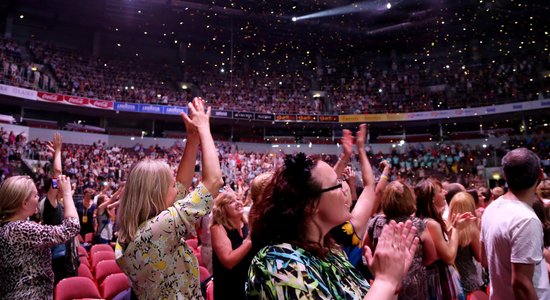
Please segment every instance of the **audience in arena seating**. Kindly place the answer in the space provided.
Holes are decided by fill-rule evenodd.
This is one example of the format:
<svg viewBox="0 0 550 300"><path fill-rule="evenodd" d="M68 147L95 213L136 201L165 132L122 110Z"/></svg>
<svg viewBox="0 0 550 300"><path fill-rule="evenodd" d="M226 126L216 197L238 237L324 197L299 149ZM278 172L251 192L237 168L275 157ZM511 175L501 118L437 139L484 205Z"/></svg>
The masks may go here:
<svg viewBox="0 0 550 300"><path fill-rule="evenodd" d="M182 114L186 140L183 145L180 132L169 133L179 138L170 148L157 145L122 147L98 141L91 145L63 144L61 134L55 133L51 142L27 139L24 133L0 129L0 299L52 299L59 282L69 277L88 275L103 296L109 276L99 275L100 264L94 260L92 273L88 268L88 255L101 248L110 251L112 272L123 272L119 278L125 290L118 297L153 299L164 298L201 299L213 291L216 299L350 298L357 299L464 299L489 287L492 299L550 299L550 183L546 176L550 169L550 141L544 132L512 136L509 128L480 133L509 135L501 145L473 146L453 140L438 142L393 145L386 151L373 152L368 144L365 124L361 124L354 138L349 130L342 130L341 155L286 153L282 151L248 152L220 138L210 131L211 109L279 114L315 115L397 113L478 107L548 98L549 82L542 70L549 66L545 56L528 52L489 56L483 50L474 60L457 55L452 58L426 60L397 55L369 57L317 57L315 67L287 65L258 71L199 67L193 63L152 61L138 57L101 56L34 39L27 41L0 37L0 84L67 95L131 103L188 106L189 114ZM488 168L503 166L504 181L490 180ZM316 140L333 143L324 133Z"/></svg>
<svg viewBox="0 0 550 300"><path fill-rule="evenodd" d="M517 101L523 101L532 100L542 96L546 89L541 89L539 85L540 80L536 65L543 61L535 57L526 55L517 55L512 59L500 58L488 61L483 64L471 65L455 63L450 65L443 62L433 62L425 63L413 61L392 62L388 69L371 64L361 67L356 65L351 73L347 67L337 71L335 67L328 67L327 72L323 72L321 76L323 90L334 97L335 110L340 114L361 113L371 113L424 111L498 104L513 98ZM346 65L341 62L334 65Z"/></svg>
<svg viewBox="0 0 550 300"><path fill-rule="evenodd" d="M415 293L427 293L440 299L450 295L460 299L471 291L481 289L486 282L481 281L478 268L474 261L479 254L473 242L479 234L479 219L484 215L483 208L489 201L479 200L476 204L470 196L474 192L478 198L486 184L486 178L478 176L477 164L483 165L500 157L519 145L528 145L546 158L548 151L548 141L542 136L529 136L522 138L512 138L499 147L476 148L465 145L447 142L426 146L419 144L415 147L391 148L389 153L370 153L370 157L361 149L366 149L363 135L367 128L363 124L356 136L357 154L353 153L351 132L344 130L341 142L343 152L340 157L323 155L323 159L331 163L330 171L326 170L319 172L321 162L309 169L310 177L318 178L322 188L329 185L326 177L333 174L344 181L322 195L320 199L306 203L299 221L304 223L294 228L311 228L306 232L314 232L313 228L328 228L337 221L333 214L337 209L336 205L342 196L342 209L348 210L351 221L338 224L321 240L328 252L320 253L308 252L308 259L317 263L312 264L303 272L317 272L316 267L340 278L353 294L362 295L368 290L367 297L377 295L378 286L390 283L392 291L399 285L398 298L403 299ZM138 191L136 176L131 180L132 174L147 166L158 164L164 175L175 174L174 181L175 189L167 188L170 192L160 192L155 199L163 203L157 212L144 215L138 222L149 220L141 227L135 226L137 232L133 240L125 243L119 237L117 251L118 262L134 283L133 294L146 295L138 276L153 276L163 268L168 277L177 275L189 277L185 286L174 284L161 290L177 293L198 295L205 282L200 282L193 270L197 270L199 264L192 258L194 254L203 253L201 247L206 245L206 252L211 238L204 229L205 225L196 227L194 223L208 212L208 205L204 201L205 197L212 201L203 184L209 183L208 166L203 159L211 159L218 167L219 176L236 189L231 198L240 203L249 193L254 200L250 216L252 226L259 226L256 231L251 231L253 242L255 233L261 236L254 244L254 248L247 251L247 255L257 255L248 274L244 277L248 282L248 297L259 297L290 291L283 281L280 288L261 284L266 278L282 271L272 267L271 258L281 256L276 251L266 256L264 252L280 247L284 251L297 251L296 255L306 253L298 250L310 246L297 244L291 240L279 242L266 242L263 238L272 236L271 230L284 230L287 222L277 221L276 225L270 225L269 218L261 218L253 212L274 201L274 191L277 173L270 173L276 170L287 185L291 182L281 172L286 169L283 152L265 153L248 153L238 149L236 144L225 143L211 144L212 157L208 156L209 150L202 149L203 157L202 174L195 172L196 159L202 140L199 131L194 130L192 123L197 115L191 112L190 120L186 120L187 142L184 148L178 143L171 147L152 146L148 148L138 144L134 148L108 147L103 141L90 145L65 144L61 148L61 137L55 134L53 143L45 143L38 140L26 141L24 135L2 130L2 152L12 154L4 161L11 165L11 173L23 172L13 162L22 159L37 159L30 168L36 171L35 176L41 195L48 193L47 199L42 202L44 207L56 205L55 212L59 214L63 208L57 196L51 196L51 177L63 171L70 175L74 184L75 200L81 208L86 202L91 207L104 207L105 212L114 211L118 205L118 215L108 213L101 218L92 213L88 222L80 221L82 227L91 225L90 233L97 236L91 243L108 243L116 240L115 231L120 235L127 222L122 216L138 216L129 212L134 208L121 206L124 200L117 200L117 193L131 191L123 188L125 180L133 181L133 192L144 196L148 193ZM375 255L389 255L403 264L404 257L390 249L380 250L380 235L384 234L384 226L403 231L403 225L396 227L394 222L405 222L408 218L416 229L410 236L410 242L415 236L419 240L417 249L406 255L411 261L409 270L394 269L397 273L387 277L378 271L368 254L366 260L371 262L370 266L362 261L363 255L353 251L360 249L362 232L366 232L363 242L372 246ZM149 258L152 252L139 250L134 239L146 239L154 245L164 237L169 240L182 238L187 239L201 236L200 246L178 242L176 247L182 247L182 251L191 263L171 265L186 270L178 273L158 260L150 261L146 267L128 260L139 253ZM166 231L161 235L155 235L155 227L163 220L172 220L171 209L189 209L199 190L203 192L203 197L196 198L201 209L193 211L190 218L175 213L175 220L187 220L177 231ZM448 222L444 223L442 214L446 207L445 188L457 184L454 180L464 180L465 185L473 189L466 193L457 193L450 204ZM412 198L415 217L410 218L408 208L402 207L406 204L404 193L416 184L416 199ZM325 288L314 292L327 292L331 295L340 294L340 290L330 288L335 286L327 274L321 283ZM224 288L223 277L215 267L210 273L214 276L214 291L217 284ZM376 177L369 163L378 163L383 171L375 187ZM340 275L327 270L327 261L334 265L342 266ZM108 220L113 226L112 231L100 229L99 225ZM345 256L331 248L334 242L342 246ZM423 179L429 174L445 180L444 185L433 179ZM354 180L353 169L357 169L360 164L360 180ZM390 206L392 197L399 198L400 207ZM325 197L333 198L329 209L322 202ZM374 278L374 284L369 288L362 280ZM245 233L241 238L246 249L250 246ZM155 181L144 175L139 177L154 185ZM377 209L379 201L381 205L380 214L370 217ZM147 292L161 292L158 288L148 287ZM162 253L153 251L157 258L168 257ZM138 203L145 198L135 196L133 203ZM364 216L353 218L363 210L368 213ZM155 186L169 185L170 180L166 180ZM457 204L459 200L465 200L472 205ZM306 199L293 192L293 199ZM204 258L197 260L202 266L206 266ZM311 184L301 184L300 188L308 189ZM43 222L46 222L45 207L42 211ZM292 174L303 174L296 167ZM234 212L236 216L241 212L237 205ZM496 194L498 189L506 192L505 188L492 188ZM400 209L406 209L401 214L409 217L399 217ZM262 231L262 226L269 226L269 231ZM544 211L541 220L545 220L544 207L537 210ZM172 193L177 195L173 197L180 200L172 202ZM166 232L173 232L174 236L169 238ZM430 279L418 282L418 277ZM214 192L219 190L221 179ZM541 184L542 197L545 185ZM442 294L433 291L441 288ZM231 246L235 252L240 248ZM353 210L351 205L357 199ZM56 272L54 256L53 268ZM53 280L58 280L57 272ZM43 162L54 159L52 163ZM283 204L278 202L274 207ZM184 231L180 236L179 229ZM352 192L357 188L356 195ZM183 152L183 157L177 157ZM544 257L550 257L546 252Z"/></svg>
<svg viewBox="0 0 550 300"><path fill-rule="evenodd" d="M485 148L452 142L444 142L428 146L421 144L391 149L386 153L369 153L371 163L375 165L384 160L389 162L388 180L402 180L411 185L425 177L436 177L442 180L447 179L460 183L468 188L487 187L485 172L479 172L479 168L491 167L510 149L525 146L532 148L541 158L547 158L550 151L550 142L544 135L533 135L526 138L511 136L506 143L498 147L489 146ZM65 144L62 153L62 161L67 173L76 183L76 194L79 198L85 188L91 187L99 191L103 188L112 194L127 175L130 167L138 161L146 157L164 159L176 170L178 162L178 155L183 149L180 141L169 147L158 146L144 147L138 144L131 148L108 146L101 141L90 145ZM251 180L259 175L272 170L281 164L284 153L279 151L263 153L241 151L233 143L217 143L221 165L225 183L232 186L239 195L249 188ZM37 140L26 141L23 135L2 131L3 143L0 150L8 155L0 157L0 165L6 174L16 172L19 161L12 158L16 157L37 160L42 163L30 166L36 170L35 176L39 192L44 192L44 183L45 175L51 167L47 161L51 155L48 151L44 142ZM335 163L336 157L323 157L323 160ZM198 177L193 179L191 185L195 188ZM358 167L355 159L352 159L354 167ZM491 202L488 197L484 202ZM549 161L544 159L545 164Z"/></svg>
<svg viewBox="0 0 550 300"><path fill-rule="evenodd" d="M544 60L534 56L518 55L513 58L497 57L476 64L431 62L427 64L414 61L392 59L386 66L379 64L354 65L352 72L348 68L336 69L335 65L348 65L344 62L329 61L315 75L308 71L256 73L248 74L238 70L222 73L198 69L190 66L185 73L169 64L126 58L98 58L81 51L65 49L47 42L31 41L24 45L8 39L0 39L0 81L11 85L84 97L127 102L169 105L186 105L193 97L201 95L210 100L210 104L214 109L286 114L345 114L394 113L462 108L541 99L547 96L548 85L536 72ZM24 59L21 54L24 46L33 57ZM182 89L181 83L183 77L192 85Z"/></svg>

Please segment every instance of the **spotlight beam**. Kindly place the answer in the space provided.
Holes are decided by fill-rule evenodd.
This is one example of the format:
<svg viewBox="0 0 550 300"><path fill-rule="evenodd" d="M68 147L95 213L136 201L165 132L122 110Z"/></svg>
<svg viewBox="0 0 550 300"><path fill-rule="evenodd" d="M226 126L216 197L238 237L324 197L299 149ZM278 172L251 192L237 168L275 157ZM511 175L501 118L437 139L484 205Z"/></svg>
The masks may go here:
<svg viewBox="0 0 550 300"><path fill-rule="evenodd" d="M393 6L388 2L382 5L371 0L372 1L365 1L353 3L348 5L322 11L314 13L292 18L292 21L296 22L297 21L331 16L355 13L359 13L367 11L374 11L387 10ZM393 7L398 3L394 2Z"/></svg>

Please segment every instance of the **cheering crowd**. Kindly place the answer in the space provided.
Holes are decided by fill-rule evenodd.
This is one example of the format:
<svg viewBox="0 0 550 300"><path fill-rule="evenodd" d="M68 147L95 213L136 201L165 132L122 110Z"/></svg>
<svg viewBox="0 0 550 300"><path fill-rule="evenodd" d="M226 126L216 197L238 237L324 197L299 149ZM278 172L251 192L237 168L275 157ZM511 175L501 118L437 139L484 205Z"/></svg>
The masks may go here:
<svg viewBox="0 0 550 300"><path fill-rule="evenodd" d="M547 264L549 240L548 213L550 186L538 155L525 148L502 148L502 166L507 185L490 190L474 179L465 186L447 177L441 180L429 175L416 178L400 171L409 157L441 156L438 165L450 157L449 171L455 160L475 161L485 154L457 145L435 149L409 149L407 154L369 155L366 150L366 125L361 125L355 134L345 129L341 141L343 152L339 157L307 156L302 153L241 153L232 145L215 145L210 130L210 110L202 99L196 97L188 106L190 115L182 114L188 136L185 146L124 149L99 143L92 146L63 144L61 134L55 134L51 142L26 141L22 135L2 131L2 151L10 151L1 163L6 166L21 156L52 160L46 167L37 168L37 184L28 176L4 173L0 190L0 299L52 299L55 286L76 275L81 261L76 249L89 244L113 245L116 262L128 279L131 288L118 295L127 299L197 299L206 296L205 287L213 287L214 299L465 299L468 295L490 291L492 299L547 299L550 295ZM539 153L546 155L545 139L522 141L540 147ZM201 281L198 273L205 267L213 277ZM89 235L94 238L78 246L82 238ZM200 150L200 175L195 171ZM197 239L200 251L190 242Z"/></svg>
<svg viewBox="0 0 550 300"><path fill-rule="evenodd" d="M345 61L328 61L312 70L279 71L273 70L266 74L236 70L220 72L190 66L184 72L168 64L138 59L114 59L93 57L88 53L71 49L65 49L51 43L35 41L21 43L8 39L0 39L0 81L6 84L46 91L91 98L129 102L168 105L186 105L193 95L202 95L214 109L289 114L354 114L411 112L482 106L504 103L542 99L548 95L548 81L543 78L538 70L544 65L544 59L527 55L517 55L512 58L500 57L470 65L458 61L450 65L436 61L420 62L393 58L385 63L371 64L352 63ZM182 88L182 77L186 86ZM22 56L27 51L30 55Z"/></svg>

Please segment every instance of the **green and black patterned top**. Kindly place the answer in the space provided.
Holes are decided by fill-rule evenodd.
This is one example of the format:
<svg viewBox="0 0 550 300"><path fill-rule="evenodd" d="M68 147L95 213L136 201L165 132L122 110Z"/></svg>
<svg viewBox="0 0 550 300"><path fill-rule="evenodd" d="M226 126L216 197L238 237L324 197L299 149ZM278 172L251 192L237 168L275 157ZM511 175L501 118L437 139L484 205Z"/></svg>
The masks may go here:
<svg viewBox="0 0 550 300"><path fill-rule="evenodd" d="M248 299L362 299L371 287L366 280L354 269L341 250L334 250L327 255L324 260L303 249L287 243L263 247L255 256L249 269L247 287Z"/></svg>

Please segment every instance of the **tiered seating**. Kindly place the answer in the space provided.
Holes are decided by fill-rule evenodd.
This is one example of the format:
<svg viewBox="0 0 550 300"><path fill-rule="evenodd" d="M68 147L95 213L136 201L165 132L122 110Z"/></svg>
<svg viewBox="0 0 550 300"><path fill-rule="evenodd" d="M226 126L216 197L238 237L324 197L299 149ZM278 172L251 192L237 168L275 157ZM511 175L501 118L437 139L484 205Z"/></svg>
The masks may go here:
<svg viewBox="0 0 550 300"><path fill-rule="evenodd" d="M128 278L122 271L114 259L114 250L110 245L104 244L96 244L91 247L89 252L81 245L78 246L79 259L81 263L78 270L78 276L70 278L71 280L56 288L56 299L93 298L99 298L111 300L120 293L130 288L130 283ZM82 283L85 285L82 291L78 291L66 292L65 289L71 289L71 287L79 285L83 280L88 283ZM91 280L94 289L88 285ZM76 284L72 282L80 282Z"/></svg>
<svg viewBox="0 0 550 300"><path fill-rule="evenodd" d="M98 251L94 253L91 254L91 258L92 258L91 262L92 266L92 271L96 272L95 271L97 266L101 261L109 260L113 260L115 259L114 252L112 249L109 251Z"/></svg>
<svg viewBox="0 0 550 300"><path fill-rule="evenodd" d="M101 287L101 286L104 281L109 275L119 273L123 273L119 266L118 265L115 260L105 260L98 263L95 270L95 280L98 286Z"/></svg>
<svg viewBox="0 0 550 300"><path fill-rule="evenodd" d="M88 266L82 263L81 263L78 269L78 274L76 274L80 277L84 277L88 278L92 280L94 280L94 278Z"/></svg>
<svg viewBox="0 0 550 300"><path fill-rule="evenodd" d="M117 296L119 294L125 291L130 288L130 284L127 276L123 273L115 273L107 276L100 287L101 294L105 299L110 300Z"/></svg>
<svg viewBox="0 0 550 300"><path fill-rule="evenodd" d="M58 283L55 288L54 295L54 300L67 300L87 298L92 298L96 299L101 298L101 296L95 284L91 279L84 277L77 276L75 277L65 278Z"/></svg>

